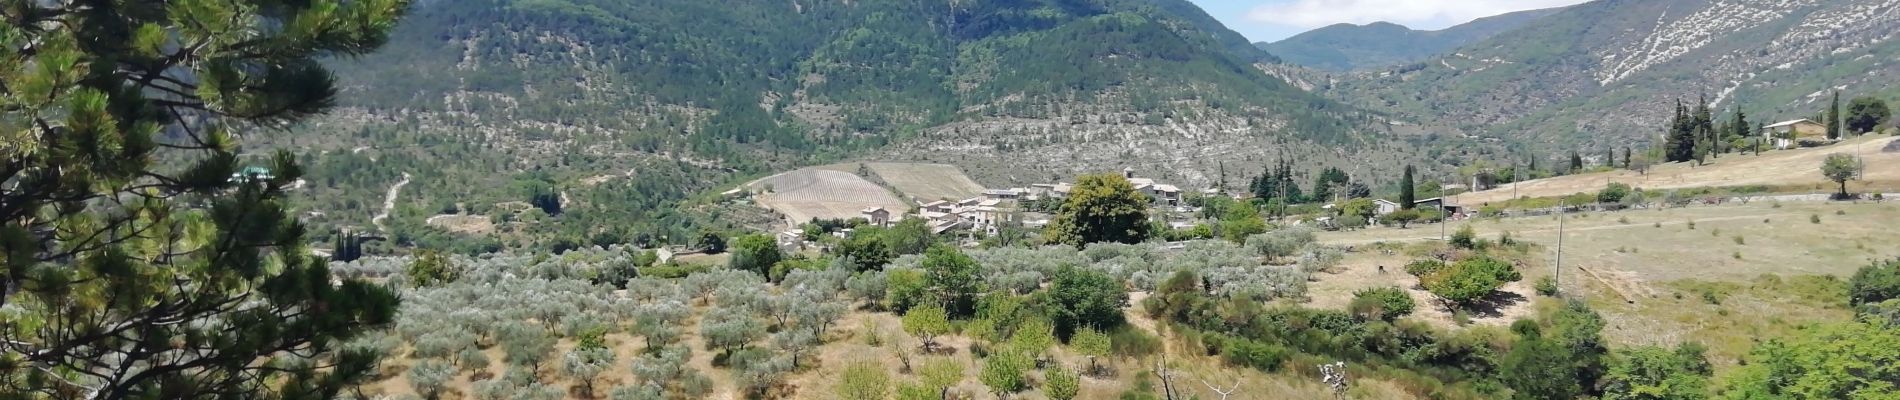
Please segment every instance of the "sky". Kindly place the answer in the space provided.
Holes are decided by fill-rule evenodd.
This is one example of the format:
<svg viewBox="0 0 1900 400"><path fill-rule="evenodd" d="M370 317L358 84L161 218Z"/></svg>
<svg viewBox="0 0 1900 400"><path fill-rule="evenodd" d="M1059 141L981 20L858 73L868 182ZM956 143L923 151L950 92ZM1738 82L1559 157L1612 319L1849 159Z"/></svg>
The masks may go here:
<svg viewBox="0 0 1900 400"><path fill-rule="evenodd" d="M1229 27L1255 41L1276 41L1313 29L1339 23L1363 24L1382 21L1391 22L1422 30L1436 30L1471 21L1478 18L1517 11L1565 6L1585 2L1585 0L1190 0Z"/></svg>

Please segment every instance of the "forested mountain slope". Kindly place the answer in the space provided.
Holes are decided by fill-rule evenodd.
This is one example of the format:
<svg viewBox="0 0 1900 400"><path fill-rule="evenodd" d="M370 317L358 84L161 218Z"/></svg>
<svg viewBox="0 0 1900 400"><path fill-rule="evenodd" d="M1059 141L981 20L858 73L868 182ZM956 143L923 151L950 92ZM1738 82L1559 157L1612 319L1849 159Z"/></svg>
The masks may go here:
<svg viewBox="0 0 1900 400"><path fill-rule="evenodd" d="M1258 47L1275 55L1289 63L1330 71L1345 71L1388 67L1420 61L1519 27L1558 12L1562 8L1554 8L1510 13L1483 18L1435 31L1417 30L1389 22L1379 22L1363 25L1343 23L1320 28L1271 43L1256 43Z"/></svg>
<svg viewBox="0 0 1900 400"><path fill-rule="evenodd" d="M1720 110L1739 106L1758 121L1805 117L1819 113L1832 90L1843 90L1844 96L1894 94L1891 77L1900 74L1900 43L1893 34L1900 31L1900 0L1695 0L1673 1L1601 0L1568 8L1538 22L1420 64L1343 78L1329 89L1332 95L1358 105L1389 110L1405 120L1462 128L1472 133L1528 143L1545 148L1655 140L1678 98L1692 103L1701 92Z"/></svg>
<svg viewBox="0 0 1900 400"><path fill-rule="evenodd" d="M1380 125L1351 109L1261 73L1259 65L1276 61L1184 0L839 1L538 0L419 3L378 54L334 63L350 101L340 112L303 128L305 133L265 144L298 147L313 161L313 207L336 225L362 225L401 172L416 174L397 205L394 227L418 227L425 216L443 212L487 213L489 206L556 192L566 204L556 225L569 238L657 233L657 237L684 237L692 221L669 213L676 201L724 182L800 164L868 154L895 159L933 159L949 151L981 157L985 171L1028 166L1060 174L1133 165L1168 165L1177 176L1208 184L1230 160L1237 177L1276 154L1321 147L1390 154L1403 147L1380 145ZM1052 157L1051 150L1090 152L1119 147L1099 157ZM978 173L979 180L1023 179L1032 177ZM497 230L520 222L496 220ZM632 227L606 221L642 221Z"/></svg>

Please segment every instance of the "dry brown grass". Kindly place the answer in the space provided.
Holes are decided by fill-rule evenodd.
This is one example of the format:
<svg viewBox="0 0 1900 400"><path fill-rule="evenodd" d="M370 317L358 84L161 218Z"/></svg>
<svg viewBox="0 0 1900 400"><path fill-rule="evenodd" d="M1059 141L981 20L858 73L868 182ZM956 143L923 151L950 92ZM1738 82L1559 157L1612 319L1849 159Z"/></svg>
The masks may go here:
<svg viewBox="0 0 1900 400"><path fill-rule="evenodd" d="M1867 203L1756 203L1752 204L1579 214L1572 214L1565 223L1563 291L1587 299L1609 324L1602 333L1616 345L1671 345L1688 340L1708 344L1712 359L1726 367L1753 348L1756 341L1785 334L1805 323L1846 320L1851 314L1838 303L1845 300L1827 292L1828 282L1843 280L1872 259L1890 258L1900 254L1883 240L1900 217L1900 205ZM1364 251L1349 255L1343 274L1323 276L1311 286L1314 307L1342 308L1353 290L1367 287L1412 284L1396 267L1411 258ZM1523 286L1553 275L1557 222L1554 216L1468 221L1482 239L1495 240L1507 230L1517 239L1539 244L1538 254L1525 261ZM1435 225L1408 229L1381 229L1321 233L1322 242L1361 246L1380 241L1394 243L1435 243L1439 232ZM1533 304L1552 304L1526 291ZM1377 275L1376 265L1387 265L1387 275ZM1713 292L1717 302L1704 299L1702 292ZM1817 214L1822 223L1809 222ZM1577 268L1595 271L1594 277Z"/></svg>
<svg viewBox="0 0 1900 400"><path fill-rule="evenodd" d="M1582 192L1595 193L1612 181L1644 189L1674 189L1700 187L1728 187L1758 185L1785 188L1789 187L1818 188L1803 191L1832 192L1836 186L1818 172L1823 159L1830 154L1841 153L1864 155L1867 168L1865 180L1849 182L1850 190L1863 191L1871 190L1888 191L1900 189L1900 153L1883 153L1880 149L1896 138L1879 136L1868 136L1825 147L1764 152L1761 156L1747 155L1727 155L1711 160L1709 165L1695 166L1691 163L1675 163L1656 166L1645 174L1623 170L1573 175L1528 181L1512 185L1506 185L1490 190L1453 196L1453 204L1476 205L1513 199L1513 195L1532 198L1562 196Z"/></svg>

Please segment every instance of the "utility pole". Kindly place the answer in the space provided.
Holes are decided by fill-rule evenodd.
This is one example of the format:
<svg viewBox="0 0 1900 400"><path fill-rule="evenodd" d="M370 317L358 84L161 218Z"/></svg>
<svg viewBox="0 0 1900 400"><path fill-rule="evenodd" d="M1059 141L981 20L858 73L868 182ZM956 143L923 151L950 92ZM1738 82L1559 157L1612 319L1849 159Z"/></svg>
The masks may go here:
<svg viewBox="0 0 1900 400"><path fill-rule="evenodd" d="M1446 226L1450 217L1448 203L1449 196L1446 196L1442 188L1446 185L1442 184L1440 186L1439 206L1441 233L1440 241L1447 241L1446 230Z"/></svg>
<svg viewBox="0 0 1900 400"><path fill-rule="evenodd" d="M1555 267L1553 282L1557 288L1557 294L1562 295L1561 284L1561 277L1562 267L1564 230L1567 210L1563 199L1560 199L1558 210L1559 214L1559 234L1557 240L1557 245Z"/></svg>

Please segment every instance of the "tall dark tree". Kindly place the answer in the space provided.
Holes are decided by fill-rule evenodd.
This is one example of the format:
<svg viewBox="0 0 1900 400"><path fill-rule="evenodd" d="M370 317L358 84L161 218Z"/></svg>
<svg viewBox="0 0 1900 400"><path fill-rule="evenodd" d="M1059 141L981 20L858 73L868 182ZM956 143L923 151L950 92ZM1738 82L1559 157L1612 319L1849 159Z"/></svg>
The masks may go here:
<svg viewBox="0 0 1900 400"><path fill-rule="evenodd" d="M1851 133L1862 134L1878 131L1881 124L1892 118L1892 109L1882 100L1872 97L1860 97L1852 100L1847 108L1845 126Z"/></svg>
<svg viewBox="0 0 1900 400"><path fill-rule="evenodd" d="M1728 124L1729 131L1726 134L1732 139L1745 139L1752 136L1753 130L1751 125L1743 111L1737 107L1731 120ZM1731 149L1731 151L1746 152L1747 149Z"/></svg>
<svg viewBox="0 0 1900 400"><path fill-rule="evenodd" d="M1569 158L1569 173L1577 173L1582 171L1583 167L1583 162L1578 152L1572 151Z"/></svg>
<svg viewBox="0 0 1900 400"><path fill-rule="evenodd" d="M1700 97L1692 116L1691 136L1693 140L1692 148L1694 152L1693 159L1699 164L1705 162L1710 155L1716 152L1716 136L1717 132L1713 124L1712 110L1708 105L1705 97Z"/></svg>
<svg viewBox="0 0 1900 400"><path fill-rule="evenodd" d="M0 149L0 310L0 397L36 399L190 399L213 398L328 399L376 374L376 352L341 348L341 343L391 322L399 300L386 286L333 276L326 261L309 253L302 225L284 202L286 188L304 174L294 155L281 151L267 160L271 173L239 177L238 136L280 130L336 104L338 89L320 59L373 52L409 5L406 0L358 0L338 2L83 2L11 1L0 13Z"/></svg>
<svg viewBox="0 0 1900 400"><path fill-rule="evenodd" d="M1631 166L1632 156L1632 152L1630 146L1624 146L1622 154L1622 162L1621 167L1626 169Z"/></svg>
<svg viewBox="0 0 1900 400"><path fill-rule="evenodd" d="M1283 204L1299 203L1305 200L1302 191L1295 180L1291 161L1282 159L1266 167L1261 176L1254 178L1249 187L1257 199L1264 201L1269 201L1277 199Z"/></svg>
<svg viewBox="0 0 1900 400"><path fill-rule="evenodd" d="M1696 156L1696 145L1695 124L1694 120L1682 103L1678 101L1675 107L1675 111L1665 138L1664 153L1664 161L1669 162L1684 162L1694 160Z"/></svg>
<svg viewBox="0 0 1900 400"><path fill-rule="evenodd" d="M1315 201L1322 202L1333 201L1336 194L1344 190L1347 185L1350 181L1350 177L1343 171L1337 168L1331 167L1327 167L1316 177L1311 198Z"/></svg>
<svg viewBox="0 0 1900 400"><path fill-rule="evenodd" d="M1824 112L1824 116L1826 128L1826 137L1831 140L1841 138L1843 129L1842 122L1839 91L1833 93L1832 98L1828 107Z"/></svg>
<svg viewBox="0 0 1900 400"><path fill-rule="evenodd" d="M1400 183L1399 204L1404 209L1413 209L1416 203L1415 172L1415 167L1408 165L1404 167Z"/></svg>

